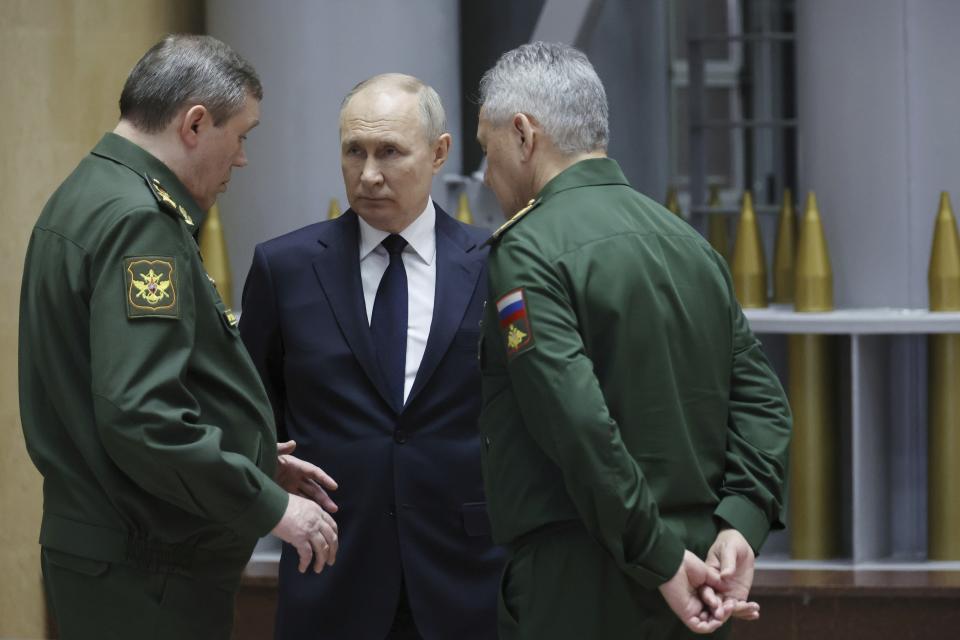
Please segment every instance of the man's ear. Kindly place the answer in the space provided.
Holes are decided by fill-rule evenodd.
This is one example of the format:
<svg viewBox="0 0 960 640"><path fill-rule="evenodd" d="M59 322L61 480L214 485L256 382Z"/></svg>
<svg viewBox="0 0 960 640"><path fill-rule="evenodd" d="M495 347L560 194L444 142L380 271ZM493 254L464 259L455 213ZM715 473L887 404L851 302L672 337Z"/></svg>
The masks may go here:
<svg viewBox="0 0 960 640"><path fill-rule="evenodd" d="M443 133L437 140L434 146L433 169L433 173L436 174L442 167L445 163L449 155L449 151L452 144L452 136L448 133Z"/></svg>
<svg viewBox="0 0 960 640"><path fill-rule="evenodd" d="M205 128L212 125L212 118L208 110L203 105L194 105L182 113L179 129L180 137L188 148L195 148L199 142L199 136Z"/></svg>
<svg viewBox="0 0 960 640"><path fill-rule="evenodd" d="M536 121L526 114L522 113L518 113L514 115L512 122L514 138L519 145L522 160L526 161L530 159L539 141L537 137L539 134Z"/></svg>

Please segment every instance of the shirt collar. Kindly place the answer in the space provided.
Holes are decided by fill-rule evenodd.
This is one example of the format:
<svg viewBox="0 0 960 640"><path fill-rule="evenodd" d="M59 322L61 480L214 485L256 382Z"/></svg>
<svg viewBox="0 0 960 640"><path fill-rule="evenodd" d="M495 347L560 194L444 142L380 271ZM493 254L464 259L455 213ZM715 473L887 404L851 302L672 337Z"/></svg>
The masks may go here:
<svg viewBox="0 0 960 640"><path fill-rule="evenodd" d="M434 204L430 196L424 210L411 224L399 233L422 261L428 265L432 264L436 253L436 244L435 227L436 213ZM391 233L374 228L361 217L357 216L360 232L360 252L359 257L362 262Z"/></svg>

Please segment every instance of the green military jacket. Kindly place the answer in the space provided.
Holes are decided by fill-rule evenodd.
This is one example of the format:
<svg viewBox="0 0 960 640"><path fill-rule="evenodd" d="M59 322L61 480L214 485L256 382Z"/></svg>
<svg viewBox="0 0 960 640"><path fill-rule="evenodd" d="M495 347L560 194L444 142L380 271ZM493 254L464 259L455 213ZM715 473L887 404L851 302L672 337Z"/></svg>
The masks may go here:
<svg viewBox="0 0 960 640"><path fill-rule="evenodd" d="M612 555L621 570L649 589L674 576L686 548L703 555L723 523L737 528L757 551L771 528L783 528L787 456L792 418L783 391L741 311L724 260L686 223L631 188L614 160L603 158L580 161L548 182L530 208L493 235L489 264L491 302L485 311L480 349L484 402L480 422L486 491L495 540L510 546L535 530L576 520Z"/></svg>
<svg viewBox="0 0 960 640"><path fill-rule="evenodd" d="M225 308L202 264L195 236L203 214L180 181L163 163L125 138L108 133L51 197L31 234L21 290L19 366L21 418L28 451L44 478L44 510L40 541L43 546L94 560L127 563L152 569L180 571L234 587L258 537L268 533L282 517L289 496L271 479L277 462L274 417L260 379L240 340L233 313Z"/></svg>

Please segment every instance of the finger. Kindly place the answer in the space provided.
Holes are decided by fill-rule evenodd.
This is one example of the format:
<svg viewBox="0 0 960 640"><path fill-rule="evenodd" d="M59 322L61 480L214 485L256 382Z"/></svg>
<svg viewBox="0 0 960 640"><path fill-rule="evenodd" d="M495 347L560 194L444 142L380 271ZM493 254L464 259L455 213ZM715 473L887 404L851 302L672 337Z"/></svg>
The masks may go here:
<svg viewBox="0 0 960 640"><path fill-rule="evenodd" d="M305 573L313 557L313 551L311 545L308 540L303 540L296 545L296 549L298 553L299 559L298 569L300 573Z"/></svg>
<svg viewBox="0 0 960 640"><path fill-rule="evenodd" d="M721 576L724 578L728 578L736 573L737 565L737 552L735 546L731 544L727 544L722 547L720 561L721 559L720 570Z"/></svg>
<svg viewBox="0 0 960 640"><path fill-rule="evenodd" d="M331 529L334 534L338 533L339 530L338 525L333 517L328 513L322 510L321 515L322 521Z"/></svg>
<svg viewBox="0 0 960 640"><path fill-rule="evenodd" d="M335 490L338 488L338 484L334 479L321 469L313 465L309 465L313 468L309 469L308 477L319 484L322 487L328 490Z"/></svg>
<svg viewBox="0 0 960 640"><path fill-rule="evenodd" d="M290 440L282 443L278 443L277 448L277 455L286 455L290 454L295 450L296 446L296 441Z"/></svg>
<svg viewBox="0 0 960 640"><path fill-rule="evenodd" d="M312 500L322 507L325 511L332 512L338 511L338 506L329 496L329 494L315 482L309 479L304 479L301 483L300 488L300 492L303 496Z"/></svg>
<svg viewBox="0 0 960 640"><path fill-rule="evenodd" d="M722 592L726 586L722 580L719 571L715 568L707 566L705 571L703 584L716 590Z"/></svg>
<svg viewBox="0 0 960 640"><path fill-rule="evenodd" d="M700 588L699 593L700 598L703 604L716 617L721 617L723 613L723 604L721 600L710 586L705 585Z"/></svg>
<svg viewBox="0 0 960 640"><path fill-rule="evenodd" d="M329 546L326 559L327 564L334 565L339 546L338 528L336 523L329 514L323 513L320 527L320 531Z"/></svg>
<svg viewBox="0 0 960 640"><path fill-rule="evenodd" d="M313 535L310 542L314 552L314 559L313 566L315 573L320 574L327 563L327 556L329 552L329 545L323 537L318 535Z"/></svg>
<svg viewBox="0 0 960 640"><path fill-rule="evenodd" d="M757 620L760 616L759 611L752 611L750 612L746 612L734 614L732 618L739 620L750 621Z"/></svg>
<svg viewBox="0 0 960 640"><path fill-rule="evenodd" d="M720 567L720 561L719 557L715 552L711 552L705 560L706 565L711 568L719 571Z"/></svg>
<svg viewBox="0 0 960 640"><path fill-rule="evenodd" d="M755 619L759 617L759 612L760 608L758 603L754 602L747 602L739 601L733 605L732 616L739 619Z"/></svg>
<svg viewBox="0 0 960 640"><path fill-rule="evenodd" d="M337 490L338 484L331 476L315 465L311 463L293 456L288 456L280 459L281 464L291 467L296 470L298 475L316 482L325 489L330 490Z"/></svg>
<svg viewBox="0 0 960 640"><path fill-rule="evenodd" d="M711 633L717 629L722 625L722 622L714 619L702 620L697 616L693 616L684 621L687 627L696 633L701 634Z"/></svg>
<svg viewBox="0 0 960 640"><path fill-rule="evenodd" d="M720 542L715 542L710 548L704 561L709 567L719 570L720 566L719 553Z"/></svg>

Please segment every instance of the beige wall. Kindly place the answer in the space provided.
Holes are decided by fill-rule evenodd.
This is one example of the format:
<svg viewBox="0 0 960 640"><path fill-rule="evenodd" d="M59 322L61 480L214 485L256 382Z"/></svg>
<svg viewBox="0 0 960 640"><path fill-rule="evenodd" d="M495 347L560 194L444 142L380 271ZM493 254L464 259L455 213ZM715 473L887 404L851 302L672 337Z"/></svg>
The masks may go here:
<svg viewBox="0 0 960 640"><path fill-rule="evenodd" d="M124 79L135 61L163 34L173 31L201 31L203 23L203 0L3 0L0 9L0 251L0 638L40 638L45 636L45 611L41 586L37 540L41 507L40 479L25 453L19 420L17 393L17 313L23 256L30 230L46 198L105 131L114 128L118 113L117 103Z"/></svg>

